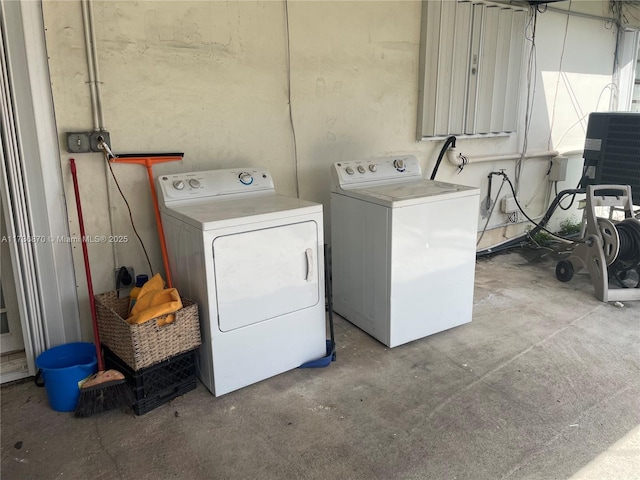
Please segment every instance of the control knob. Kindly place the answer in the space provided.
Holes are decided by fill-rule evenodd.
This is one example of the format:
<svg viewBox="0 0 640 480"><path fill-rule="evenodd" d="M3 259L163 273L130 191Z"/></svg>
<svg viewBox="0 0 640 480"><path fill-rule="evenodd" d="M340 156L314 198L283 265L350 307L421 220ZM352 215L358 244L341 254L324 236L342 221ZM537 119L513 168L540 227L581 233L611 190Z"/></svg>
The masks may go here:
<svg viewBox="0 0 640 480"><path fill-rule="evenodd" d="M347 168L346 166L346 173L349 175L353 175L355 173L352 167L348 166Z"/></svg>
<svg viewBox="0 0 640 480"><path fill-rule="evenodd" d="M173 183L173 187L177 190L183 190L185 186L184 182L181 180L175 180Z"/></svg>
<svg viewBox="0 0 640 480"><path fill-rule="evenodd" d="M377 170L377 165L373 164L370 164L369 166L369 170L372 172L376 172Z"/></svg>
<svg viewBox="0 0 640 480"><path fill-rule="evenodd" d="M395 167L397 171L402 172L406 171L405 160L400 158L399 159L395 159L393 162L393 166Z"/></svg>
<svg viewBox="0 0 640 480"><path fill-rule="evenodd" d="M200 181L194 178L189 180L189 185L193 188L199 188L200 186Z"/></svg>
<svg viewBox="0 0 640 480"><path fill-rule="evenodd" d="M238 179L239 177L240 182L245 185L250 185L252 184L254 179L253 178L251 174L247 172L243 172L241 173L240 173Z"/></svg>
<svg viewBox="0 0 640 480"><path fill-rule="evenodd" d="M358 172L362 174L364 174L366 171L367 170L363 167L365 166L359 165L357 168Z"/></svg>

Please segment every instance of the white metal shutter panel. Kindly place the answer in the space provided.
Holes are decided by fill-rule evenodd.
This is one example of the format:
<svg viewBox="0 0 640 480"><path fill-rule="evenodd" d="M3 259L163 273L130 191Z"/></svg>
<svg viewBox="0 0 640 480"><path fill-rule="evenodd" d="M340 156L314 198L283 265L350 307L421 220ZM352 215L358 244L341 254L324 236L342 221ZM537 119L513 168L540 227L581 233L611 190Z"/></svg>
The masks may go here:
<svg viewBox="0 0 640 480"><path fill-rule="evenodd" d="M423 1L420 68L420 111L418 117L418 138L453 135L496 134L515 131L517 124L517 110L521 75L525 25L527 12L523 9L475 1L460 0L456 1Z"/></svg>
<svg viewBox="0 0 640 480"><path fill-rule="evenodd" d="M502 130L506 132L515 132L517 128L517 123L518 101L522 77L524 46L527 17L527 13L523 10L514 10L512 16L509 47L509 56L505 95L505 110Z"/></svg>

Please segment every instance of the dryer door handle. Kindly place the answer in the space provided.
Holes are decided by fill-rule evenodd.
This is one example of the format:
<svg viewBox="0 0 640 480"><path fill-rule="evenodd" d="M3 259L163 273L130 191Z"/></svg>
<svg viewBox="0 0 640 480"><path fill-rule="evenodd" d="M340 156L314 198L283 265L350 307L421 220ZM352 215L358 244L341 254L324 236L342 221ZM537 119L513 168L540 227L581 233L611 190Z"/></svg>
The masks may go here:
<svg viewBox="0 0 640 480"><path fill-rule="evenodd" d="M313 275L313 249L309 248L308 247L305 251L306 260L307 266L307 271L305 280L309 283L312 279Z"/></svg>

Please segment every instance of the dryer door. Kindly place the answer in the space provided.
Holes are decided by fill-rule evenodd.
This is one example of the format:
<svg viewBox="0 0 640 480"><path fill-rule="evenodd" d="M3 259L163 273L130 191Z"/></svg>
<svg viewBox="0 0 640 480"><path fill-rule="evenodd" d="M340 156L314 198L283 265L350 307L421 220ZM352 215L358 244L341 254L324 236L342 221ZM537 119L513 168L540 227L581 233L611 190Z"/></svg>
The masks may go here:
<svg viewBox="0 0 640 480"><path fill-rule="evenodd" d="M313 221L299 223L217 237L213 242L213 249L219 330L226 332L316 305L320 297L317 224Z"/></svg>

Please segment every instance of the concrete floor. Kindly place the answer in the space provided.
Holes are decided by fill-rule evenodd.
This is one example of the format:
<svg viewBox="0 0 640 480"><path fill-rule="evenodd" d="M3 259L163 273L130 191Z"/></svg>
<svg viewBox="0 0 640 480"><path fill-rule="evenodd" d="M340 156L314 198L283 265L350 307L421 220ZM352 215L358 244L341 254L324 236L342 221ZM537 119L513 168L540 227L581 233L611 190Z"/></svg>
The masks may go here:
<svg viewBox="0 0 640 480"><path fill-rule="evenodd" d="M45 392L27 381L2 387L1 450L3 479L359 479L636 479L640 478L640 302L629 302L622 307L597 302L588 276L579 275L566 285L554 279L555 257L543 250L510 253L479 260L477 265L474 316L472 323L390 350L340 318L336 318L338 360L325 369L295 370L219 398L213 397L201 384L193 391L140 417L118 410L81 420L49 409Z"/></svg>

